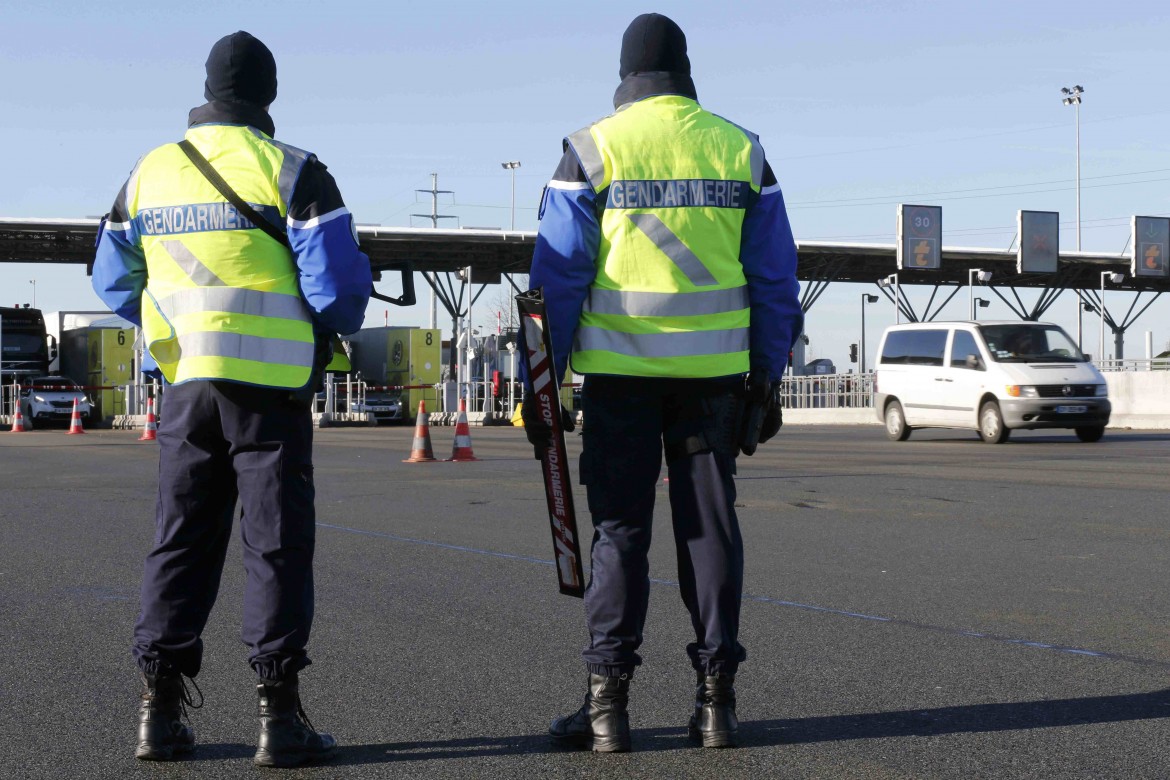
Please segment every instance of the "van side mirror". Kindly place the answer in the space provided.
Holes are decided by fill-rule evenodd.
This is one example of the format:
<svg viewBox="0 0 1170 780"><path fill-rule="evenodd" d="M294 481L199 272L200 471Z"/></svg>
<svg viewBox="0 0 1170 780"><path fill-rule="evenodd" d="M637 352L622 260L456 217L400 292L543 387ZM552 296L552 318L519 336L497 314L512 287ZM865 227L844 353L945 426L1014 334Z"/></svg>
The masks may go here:
<svg viewBox="0 0 1170 780"><path fill-rule="evenodd" d="M978 355L970 354L966 356L965 362L965 366L970 369L979 370L983 370L984 368L983 362Z"/></svg>

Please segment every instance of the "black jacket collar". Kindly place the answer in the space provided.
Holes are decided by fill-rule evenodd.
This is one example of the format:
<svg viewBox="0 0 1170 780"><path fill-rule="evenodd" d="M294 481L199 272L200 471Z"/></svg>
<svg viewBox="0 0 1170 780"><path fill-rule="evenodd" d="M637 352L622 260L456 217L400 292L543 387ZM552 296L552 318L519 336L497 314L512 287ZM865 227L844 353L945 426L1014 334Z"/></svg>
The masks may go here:
<svg viewBox="0 0 1170 780"><path fill-rule="evenodd" d="M697 101L697 94L693 81L689 75L664 71L634 72L622 80L614 96L614 109L653 96L667 94L680 95Z"/></svg>
<svg viewBox="0 0 1170 780"><path fill-rule="evenodd" d="M192 109L189 114L189 127L201 124L226 124L251 126L265 133L270 137L274 136L275 130L273 121L268 113L261 107L250 103L214 101Z"/></svg>

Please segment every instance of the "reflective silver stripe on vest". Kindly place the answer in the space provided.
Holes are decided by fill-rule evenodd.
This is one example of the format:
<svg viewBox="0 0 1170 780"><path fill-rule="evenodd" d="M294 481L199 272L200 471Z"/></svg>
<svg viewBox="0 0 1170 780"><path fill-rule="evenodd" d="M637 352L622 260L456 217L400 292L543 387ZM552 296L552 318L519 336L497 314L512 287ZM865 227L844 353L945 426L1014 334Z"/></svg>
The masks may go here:
<svg viewBox="0 0 1170 780"><path fill-rule="evenodd" d="M750 162L752 182L757 189L762 186L763 175L765 163L765 154L762 146L759 141L758 135L728 120L724 117L716 115L742 132L751 143Z"/></svg>
<svg viewBox="0 0 1170 780"><path fill-rule="evenodd" d="M159 242L177 264L196 285L207 287L223 287L227 284L215 274L179 240L163 240Z"/></svg>
<svg viewBox="0 0 1170 780"><path fill-rule="evenodd" d="M636 292L591 288L583 310L595 314L638 316L686 316L711 315L747 309L750 305L747 286L734 288L694 292Z"/></svg>
<svg viewBox="0 0 1170 780"><path fill-rule="evenodd" d="M180 360L199 357L235 358L266 363L311 367L314 355L314 343L222 332L196 332L179 335Z"/></svg>
<svg viewBox="0 0 1170 780"><path fill-rule="evenodd" d="M158 301L160 308L168 318L209 311L310 322L306 305L300 296L244 289L220 287L181 289Z"/></svg>
<svg viewBox="0 0 1170 780"><path fill-rule="evenodd" d="M752 180L753 184L758 188L762 186L765 161L765 156L763 148L755 134L745 130L744 132L748 137L751 143L750 161Z"/></svg>
<svg viewBox="0 0 1170 780"><path fill-rule="evenodd" d="M571 134L567 140L574 151L591 186L597 191L604 182L604 166L603 159L589 128L585 128Z"/></svg>
<svg viewBox="0 0 1170 780"><path fill-rule="evenodd" d="M666 226L658 216L648 213L635 213L627 215L637 228L647 235L656 246L671 259L694 286L709 286L719 283L696 255Z"/></svg>
<svg viewBox="0 0 1170 780"><path fill-rule="evenodd" d="M592 326L586 326L578 329L574 351L601 350L637 358L671 358L710 355L719 355L747 351L750 345L748 328L710 331L695 331L672 333L638 334L620 332Z"/></svg>
<svg viewBox="0 0 1170 780"><path fill-rule="evenodd" d="M282 165L278 177L278 191L286 209L289 207L296 181L305 162L312 154L300 149L263 136L259 131L249 127L250 131L264 142L270 144L282 151L283 155Z"/></svg>

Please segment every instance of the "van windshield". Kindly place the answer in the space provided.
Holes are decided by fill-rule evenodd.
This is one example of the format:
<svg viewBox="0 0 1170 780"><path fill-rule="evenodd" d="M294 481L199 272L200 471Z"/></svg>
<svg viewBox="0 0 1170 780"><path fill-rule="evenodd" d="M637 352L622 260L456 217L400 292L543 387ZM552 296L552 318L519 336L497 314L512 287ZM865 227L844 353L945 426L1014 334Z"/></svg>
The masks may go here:
<svg viewBox="0 0 1170 780"><path fill-rule="evenodd" d="M999 362L1032 363L1075 362L1085 362L1086 358L1069 336L1057 326L1023 323L1003 325L987 325L979 327L985 341L992 360Z"/></svg>

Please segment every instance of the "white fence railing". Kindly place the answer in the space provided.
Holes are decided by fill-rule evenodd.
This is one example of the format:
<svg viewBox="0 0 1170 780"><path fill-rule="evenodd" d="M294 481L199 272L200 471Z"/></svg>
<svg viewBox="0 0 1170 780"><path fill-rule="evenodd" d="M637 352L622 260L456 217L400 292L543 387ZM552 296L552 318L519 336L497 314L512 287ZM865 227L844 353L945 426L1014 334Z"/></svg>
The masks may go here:
<svg viewBox="0 0 1170 780"><path fill-rule="evenodd" d="M838 408L868 408L873 406L873 373L864 374L828 374L785 377L781 382L780 394L785 408L793 409Z"/></svg>
<svg viewBox="0 0 1170 780"><path fill-rule="evenodd" d="M0 417L7 419L15 413L16 406L19 401L20 386L15 384L9 384L0 386Z"/></svg>

